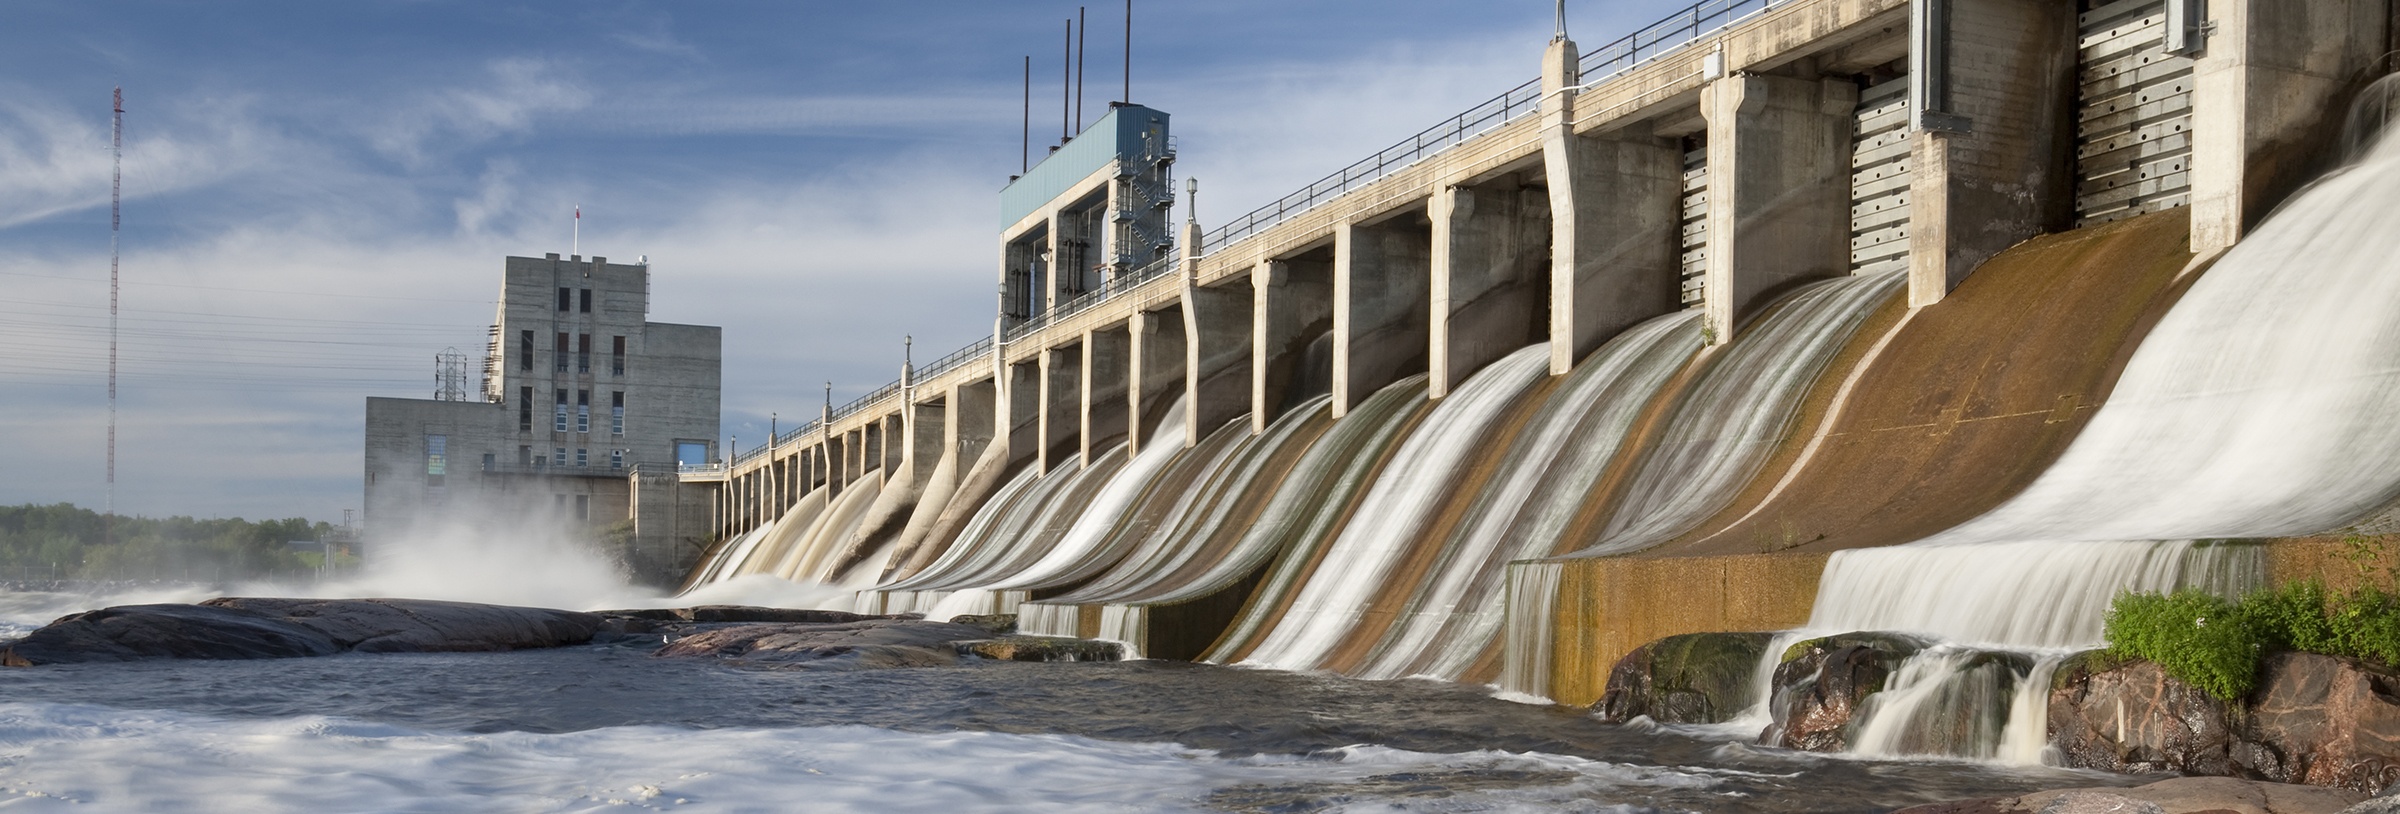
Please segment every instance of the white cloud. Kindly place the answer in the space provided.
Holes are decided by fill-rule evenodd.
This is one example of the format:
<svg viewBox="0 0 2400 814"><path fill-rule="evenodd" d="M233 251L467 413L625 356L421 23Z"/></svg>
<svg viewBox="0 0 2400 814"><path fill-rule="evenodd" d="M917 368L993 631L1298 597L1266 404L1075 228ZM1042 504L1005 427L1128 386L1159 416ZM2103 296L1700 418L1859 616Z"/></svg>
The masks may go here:
<svg viewBox="0 0 2400 814"><path fill-rule="evenodd" d="M476 82L422 93L395 106L389 113L374 120L375 126L368 133L369 142L379 151L412 166L422 166L428 159L427 148L434 144L450 151L503 135L530 132L539 116L581 109L590 103L593 94L553 61L530 58L511 58L490 61Z"/></svg>

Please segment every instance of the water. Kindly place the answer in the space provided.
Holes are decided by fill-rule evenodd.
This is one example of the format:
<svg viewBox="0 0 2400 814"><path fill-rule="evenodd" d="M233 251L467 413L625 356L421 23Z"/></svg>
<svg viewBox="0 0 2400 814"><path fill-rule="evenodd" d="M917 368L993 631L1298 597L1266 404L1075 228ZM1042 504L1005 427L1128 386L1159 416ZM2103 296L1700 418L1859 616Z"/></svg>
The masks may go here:
<svg viewBox="0 0 2400 814"><path fill-rule="evenodd" d="M1869 314L1903 289L1904 272L1891 272L1819 282L1790 295L1718 354L1678 403L1654 445L1630 477L1624 494L1596 540L1576 553L1581 557L1625 553L1657 545L1689 531L1726 506L1755 475L1779 441L1808 390Z"/></svg>
<svg viewBox="0 0 2400 814"><path fill-rule="evenodd" d="M1045 588L1080 582L1092 569L1105 567L1124 553L1119 541L1130 536L1123 527L1137 512L1137 504L1158 494L1161 475L1195 455L1185 448L1189 437L1183 418L1186 400L1178 399L1161 422L1161 431L1086 503L1075 507L1079 511L1062 537L1041 559L984 587L1007 589Z"/></svg>
<svg viewBox="0 0 2400 814"><path fill-rule="evenodd" d="M1351 674L1368 678L1426 677L1447 680L1464 679L1494 649L1506 611L1504 575L1507 562L1559 554L1566 528L1585 503L1624 441L1640 412L1700 348L1697 313L1669 315L1640 325L1603 346L1574 370L1508 444L1498 473L1474 486L1475 499L1444 542L1424 584L1414 587L1405 611L1366 663Z"/></svg>
<svg viewBox="0 0 2400 814"><path fill-rule="evenodd" d="M1289 669L1316 669L1367 620L1369 607L1388 590L1406 590L1389 579L1401 567L1448 490L1456 487L1464 465L1491 440L1491 425L1547 372L1547 344L1520 350L1481 370L1439 403L1399 448L1382 476L1368 491L1351 522L1340 531L1324 557L1337 568L1320 570L1308 581L1245 663Z"/></svg>
<svg viewBox="0 0 2400 814"><path fill-rule="evenodd" d="M782 810L802 803L810 811L1871 811L1948 798L2018 794L2038 788L2135 782L2129 777L1926 762L1870 764L1764 751L1598 723L1569 711L1501 702L1473 688L1437 682L1378 682L1178 663L1062 664L985 663L957 668L875 671L751 670L698 661L657 661L632 648L581 647L501 654L351 655L316 659L80 665L0 672L0 807L31 811L410 811Z"/></svg>
<svg viewBox="0 0 2400 814"><path fill-rule="evenodd" d="M1430 408L1422 374L1385 387L1356 407L1301 459L1236 550L1250 552L1272 552L1276 557L1243 610L1203 660L1222 663L1239 661L1256 648L1324 560L1327 548L1363 493L1383 469L1388 457Z"/></svg>
<svg viewBox="0 0 2400 814"><path fill-rule="evenodd" d="M1818 632L1904 631L1972 645L2022 649L2086 649L2101 646L2104 616L2116 596L2127 591L2164 592L2193 587L2233 598L2264 580L2264 551L2257 545L2195 543L2188 541L2116 541L2076 543L2026 542L1961 545L1922 544L1835 552L1827 563L1807 628Z"/></svg>

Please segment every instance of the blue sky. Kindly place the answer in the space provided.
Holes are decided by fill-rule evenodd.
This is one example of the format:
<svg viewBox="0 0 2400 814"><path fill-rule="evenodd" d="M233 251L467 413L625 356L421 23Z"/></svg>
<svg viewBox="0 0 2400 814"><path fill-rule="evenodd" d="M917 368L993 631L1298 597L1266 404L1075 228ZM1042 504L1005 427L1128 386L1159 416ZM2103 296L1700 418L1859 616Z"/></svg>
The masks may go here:
<svg viewBox="0 0 2400 814"><path fill-rule="evenodd" d="M1018 167L1022 56L1034 56L1035 148L1057 137L1061 23L1078 9L1070 2L19 2L0 11L0 345L0 502L104 502L109 87L127 87L118 509L129 513L333 519L358 503L364 397L430 395L434 356L448 346L478 355L504 256L568 252L571 207L583 206L582 253L653 262L653 319L725 327L724 434L763 439L769 413L812 414L828 379L842 401L895 377L905 334L927 360L990 331L997 190ZM1200 220L1212 227L1535 75L1552 22L1543 0L1136 1L1133 100L1174 114L1183 175L1201 179ZM1122 0L1091 5L1084 110L1092 120L1120 90ZM1652 0L1573 0L1568 13L1577 40L1595 45L1685 5Z"/></svg>

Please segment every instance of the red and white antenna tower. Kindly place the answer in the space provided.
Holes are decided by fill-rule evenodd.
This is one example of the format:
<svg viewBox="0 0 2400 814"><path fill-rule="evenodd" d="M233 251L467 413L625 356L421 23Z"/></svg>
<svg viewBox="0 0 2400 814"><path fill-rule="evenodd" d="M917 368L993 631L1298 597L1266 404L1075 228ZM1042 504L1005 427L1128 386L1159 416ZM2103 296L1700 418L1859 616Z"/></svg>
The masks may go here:
<svg viewBox="0 0 2400 814"><path fill-rule="evenodd" d="M111 283L109 308L110 332L108 383L109 412L108 417L106 462L107 500L103 537L113 542L115 467L114 462L117 416L119 265L119 240L121 228L121 198L123 119L124 110L121 85L114 89L112 127L111 250Z"/></svg>

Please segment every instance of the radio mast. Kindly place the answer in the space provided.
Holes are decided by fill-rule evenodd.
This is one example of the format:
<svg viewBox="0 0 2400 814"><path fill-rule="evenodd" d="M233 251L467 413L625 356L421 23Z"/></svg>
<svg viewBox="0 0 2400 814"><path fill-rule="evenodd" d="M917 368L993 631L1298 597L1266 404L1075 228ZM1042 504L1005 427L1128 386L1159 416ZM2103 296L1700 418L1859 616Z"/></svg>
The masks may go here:
<svg viewBox="0 0 2400 814"><path fill-rule="evenodd" d="M117 426L118 332L122 160L123 114L122 87L117 86L113 94L112 138L111 235L111 261L109 315L110 338L107 394L109 399L106 456L107 497L104 524L104 542L113 543L115 472L114 458Z"/></svg>

